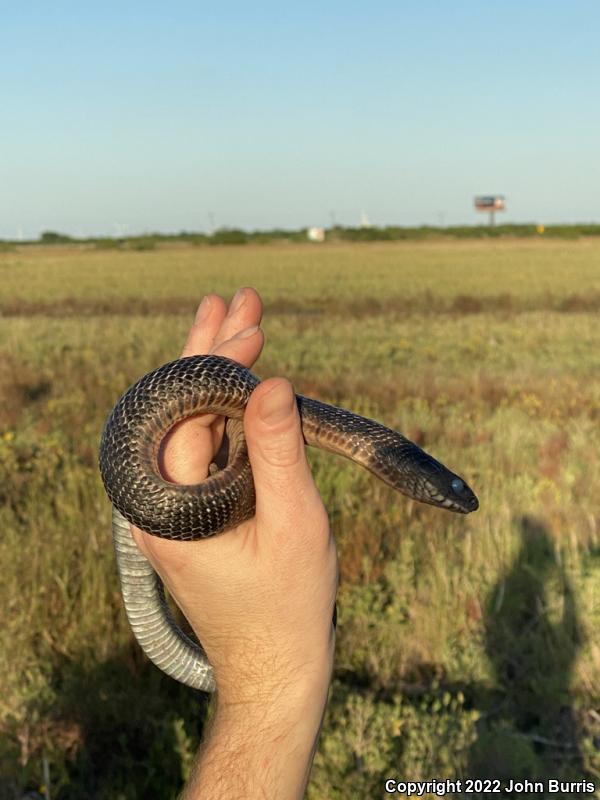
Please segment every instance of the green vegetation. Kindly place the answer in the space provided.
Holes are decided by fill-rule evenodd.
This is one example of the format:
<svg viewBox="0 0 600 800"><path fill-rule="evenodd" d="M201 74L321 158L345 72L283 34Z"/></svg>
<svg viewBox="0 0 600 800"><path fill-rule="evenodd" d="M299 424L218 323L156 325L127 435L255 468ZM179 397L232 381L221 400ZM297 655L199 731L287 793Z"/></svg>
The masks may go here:
<svg viewBox="0 0 600 800"><path fill-rule="evenodd" d="M73 238L67 235L60 233L52 231L45 231L40 234L40 243L48 245L52 245L69 243L73 241Z"/></svg>
<svg viewBox="0 0 600 800"><path fill-rule="evenodd" d="M600 225L595 223L540 226L534 223L517 224L508 223L491 226L486 224L440 227L426 225L417 227L388 226L348 227L336 225L326 231L326 241L331 242L374 242L435 241L453 239L545 238L577 239L581 237L600 236ZM74 238L65 234L49 231L42 232L38 241L18 242L0 240L0 248L18 244L25 247L40 243L46 245L58 245L89 246L98 249L118 249L149 250L159 246L185 245L189 246L267 244L280 242L295 243L307 243L307 229L288 230L279 229L248 231L236 228L221 228L209 234L182 231L170 234L154 233L119 238L103 237Z"/></svg>
<svg viewBox="0 0 600 800"><path fill-rule="evenodd" d="M484 240L201 248L162 245L153 250L104 250L70 245L23 247L0 253L0 603L0 799L42 787L47 767L52 800L175 798L186 777L207 711L206 700L166 678L147 662L132 639L122 608L111 547L109 510L95 465L99 432L116 398L137 376L178 354L197 303L208 290L230 295L240 285L255 285L264 298L267 345L255 372L292 378L297 390L374 417L401 431L464 475L479 494L481 510L465 518L408 502L353 465L320 452L310 454L338 542L341 566L337 660L330 702L309 791L310 800L383 797L384 778L418 780L475 777L600 780L600 601L600 518L597 499L600 482L600 241L537 238Z"/></svg>

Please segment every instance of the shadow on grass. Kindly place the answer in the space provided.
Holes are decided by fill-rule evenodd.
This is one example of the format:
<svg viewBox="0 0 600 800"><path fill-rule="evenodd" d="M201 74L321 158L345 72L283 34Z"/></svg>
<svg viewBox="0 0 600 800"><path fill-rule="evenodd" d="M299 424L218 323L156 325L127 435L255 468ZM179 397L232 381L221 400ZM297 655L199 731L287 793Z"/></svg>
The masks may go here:
<svg viewBox="0 0 600 800"><path fill-rule="evenodd" d="M517 520L522 540L521 549L511 568L490 594L485 613L485 637L486 651L494 669L497 691L480 695L479 704L482 716L478 726L478 738L471 750L467 775L474 778L526 779L543 781L552 778L580 781L590 777L585 775L579 741L578 728L570 694L571 675L582 638L575 598L564 568L558 563L549 533L540 521L526 516Z"/></svg>
<svg viewBox="0 0 600 800"><path fill-rule="evenodd" d="M543 523L526 516L517 521L522 543L513 564L489 594L485 611L485 645L495 676L495 689L475 684L443 686L437 692L465 693L468 707L478 709L477 738L464 761L462 751L455 769L466 777L545 781L549 778L574 781L591 779L584 769L578 725L570 689L573 667L583 640L574 593ZM46 726L42 747L36 747L31 774L22 774L12 784L22 792L3 795L0 777L0 798L20 798L27 789L39 789L43 781L39 767L43 752L49 764L52 800L135 800L151 797L160 800L174 800L181 789L199 741L208 698L179 685L151 666L134 644L102 663L93 663L92 650L80 661L57 660L53 667L52 694L44 700L38 698L31 708L32 720ZM347 693L358 694L369 691L369 682L350 672L344 682ZM417 710L429 691L426 673L423 686L412 699ZM399 758L406 743L398 737ZM358 780L350 765L347 779ZM376 701L386 702L386 693L381 691ZM562 795L534 794L538 798ZM373 778L379 787L380 776Z"/></svg>
<svg viewBox="0 0 600 800"><path fill-rule="evenodd" d="M152 797L158 800L174 800L183 787L192 758L198 746L207 709L208 696L188 689L168 678L147 662L141 663L142 655L132 655L127 649L109 660L84 668L81 663L63 660L54 664L53 703L39 701L31 710L32 719L44 720L45 731L43 752L48 765L51 800L135 800ZM20 777L19 783L22 790L35 788L45 794L36 765L42 762L42 755L34 759L34 772Z"/></svg>

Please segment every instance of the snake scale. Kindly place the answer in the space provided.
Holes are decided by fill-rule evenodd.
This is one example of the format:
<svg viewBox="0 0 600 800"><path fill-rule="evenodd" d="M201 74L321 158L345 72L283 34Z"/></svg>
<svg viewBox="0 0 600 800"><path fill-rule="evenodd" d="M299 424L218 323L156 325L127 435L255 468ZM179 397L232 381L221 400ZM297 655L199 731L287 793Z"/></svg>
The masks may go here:
<svg viewBox="0 0 600 800"><path fill-rule="evenodd" d="M121 396L108 418L101 437L99 465L104 486L113 506L113 536L126 611L135 636L150 659L168 674L193 688L211 692L215 687L212 670L202 648L186 636L175 623L165 599L162 583L131 537L129 522L154 535L177 540L198 540L227 530L252 516L255 508L254 486L241 422L246 404L260 380L243 365L218 355L185 357L168 363L143 376ZM351 459L398 491L417 501L465 514L478 509L478 499L465 481L405 437L375 421L334 406L297 394L297 402L306 443ZM228 464L198 485L176 485L162 478L157 462L161 440L176 422L201 412L227 416Z"/></svg>

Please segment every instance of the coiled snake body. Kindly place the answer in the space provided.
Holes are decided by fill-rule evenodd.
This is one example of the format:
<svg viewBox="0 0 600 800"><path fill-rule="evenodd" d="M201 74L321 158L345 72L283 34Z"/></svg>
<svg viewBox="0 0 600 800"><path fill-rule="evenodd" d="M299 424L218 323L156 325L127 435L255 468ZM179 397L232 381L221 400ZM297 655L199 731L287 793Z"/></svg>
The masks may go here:
<svg viewBox="0 0 600 800"><path fill-rule="evenodd" d="M181 540L195 540L226 531L253 515L255 506L254 486L241 421L248 399L260 381L248 369L229 359L213 355L182 358L164 365L144 376L124 393L109 416L102 435L100 450L100 469L104 485L113 506L113 535L126 611L136 637L151 660L171 676L195 688L207 691L215 689L212 670L203 651L178 628L166 603L162 583L131 538L129 522L154 535ZM416 500L463 514L478 509L478 500L465 481L400 434L376 422L339 408L300 395L296 396L306 443L342 455L365 467L395 489ZM176 422L198 413L212 413L228 417L229 454L227 466L198 485L177 485L163 479L156 460L162 438Z"/></svg>

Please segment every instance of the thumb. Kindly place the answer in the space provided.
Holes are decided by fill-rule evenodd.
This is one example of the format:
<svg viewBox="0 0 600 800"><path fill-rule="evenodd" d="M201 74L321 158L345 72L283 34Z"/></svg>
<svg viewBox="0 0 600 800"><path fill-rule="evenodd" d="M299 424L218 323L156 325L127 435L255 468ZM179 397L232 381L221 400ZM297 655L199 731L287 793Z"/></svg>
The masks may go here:
<svg viewBox="0 0 600 800"><path fill-rule="evenodd" d="M273 378L265 381L256 388L249 401L244 415L244 426L256 492L256 513L258 519L277 515L277 519L288 520L300 511L308 510L306 506L320 500L306 456L296 398L291 384L283 378Z"/></svg>

